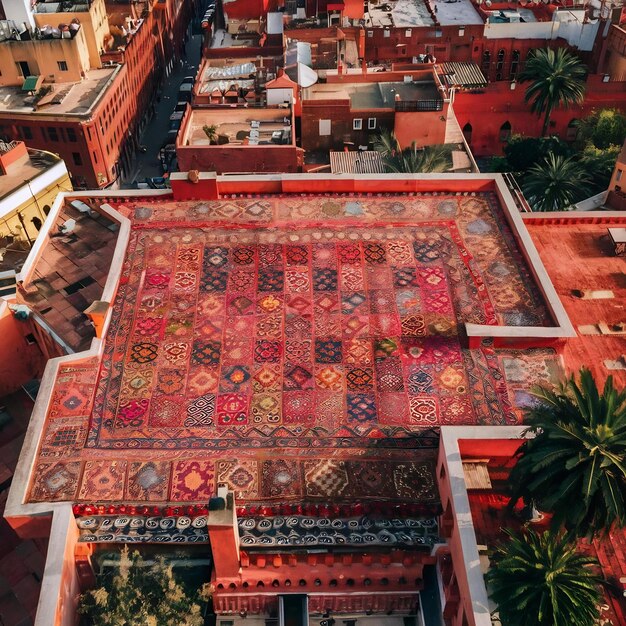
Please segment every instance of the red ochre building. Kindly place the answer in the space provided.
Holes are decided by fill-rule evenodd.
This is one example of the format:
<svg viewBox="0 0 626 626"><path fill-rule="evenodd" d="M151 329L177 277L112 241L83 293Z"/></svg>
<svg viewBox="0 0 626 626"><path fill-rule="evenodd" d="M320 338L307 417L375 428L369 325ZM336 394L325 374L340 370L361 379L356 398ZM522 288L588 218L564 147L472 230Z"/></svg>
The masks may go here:
<svg viewBox="0 0 626 626"><path fill-rule="evenodd" d="M188 23L194 11L195 2L178 0L154 0L140 4L115 2L106 7L99 1L110 28L93 55L86 59L88 39L78 35L73 39L4 40L0 42L0 58L4 62L0 90L0 137L9 140L22 140L34 148L48 150L58 154L66 163L75 188L103 188L111 186L121 176L130 174L133 166L132 158L158 86L169 66L182 55ZM69 22L77 14L82 21L80 33L96 27L89 20L96 20L83 8L95 6L96 2L89 2L66 11L55 5L57 12L45 11L43 22L55 27L62 22ZM27 75L41 76L36 89L29 91L22 88ZM15 78L7 74L6 67L22 66ZM48 91L41 98L33 93L41 88ZM83 60L83 68L74 68Z"/></svg>
<svg viewBox="0 0 626 626"><path fill-rule="evenodd" d="M76 594L93 580L90 560L112 543L192 544L211 555L217 624L300 613L294 624L319 624L323 619L370 624L422 624L422 612L441 612L450 626L485 624L482 577L465 586L462 573L472 557L453 522L464 510L449 509L445 473L437 466L440 429L463 426L473 433L504 433L521 425L531 384L557 382L565 371L591 364L599 378L614 373L620 386L625 383L623 321L613 305L625 296L613 250L607 245L606 228L624 228L625 217L616 213L520 216L500 175L363 176L235 176L173 174L171 191L60 195L21 274L18 301L31 309L28 323L46 332L66 354L48 362L4 514L20 537L51 536L37 624L71 623ZM70 203L78 197L92 209L81 212Z"/></svg>

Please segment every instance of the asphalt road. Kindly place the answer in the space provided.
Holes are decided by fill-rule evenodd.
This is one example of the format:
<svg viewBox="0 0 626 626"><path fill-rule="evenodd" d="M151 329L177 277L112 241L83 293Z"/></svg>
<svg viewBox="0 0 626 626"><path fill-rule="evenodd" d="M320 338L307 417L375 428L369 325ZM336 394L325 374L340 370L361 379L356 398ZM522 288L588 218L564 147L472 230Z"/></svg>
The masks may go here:
<svg viewBox="0 0 626 626"><path fill-rule="evenodd" d="M186 44L187 60L175 65L169 77L165 78L160 95L156 103L155 113L146 126L140 140L140 144L146 147L146 153L139 151L135 154L133 173L129 178L122 183L121 188L135 188L137 182L143 182L146 177L156 177L164 175L159 156L159 151L169 130L169 118L177 103L180 84L185 76L195 76L200 62L202 39L202 35L192 35Z"/></svg>

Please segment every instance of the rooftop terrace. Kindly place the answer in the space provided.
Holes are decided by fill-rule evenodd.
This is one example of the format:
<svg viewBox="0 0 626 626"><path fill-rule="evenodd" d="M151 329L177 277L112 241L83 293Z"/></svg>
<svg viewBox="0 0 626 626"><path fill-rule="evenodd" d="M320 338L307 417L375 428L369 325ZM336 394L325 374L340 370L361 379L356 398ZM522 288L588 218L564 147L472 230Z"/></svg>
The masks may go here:
<svg viewBox="0 0 626 626"><path fill-rule="evenodd" d="M214 126L218 145L292 145L291 110L279 108L256 109L249 108L192 109L181 137L181 145L210 145L211 141L204 130L205 126Z"/></svg>
<svg viewBox="0 0 626 626"><path fill-rule="evenodd" d="M436 441L432 429L442 424L519 424L529 382L554 380L559 372L559 360L551 348L525 352L464 347L459 328L464 323L544 326L552 323L493 192L466 194L272 196L187 202L136 201L120 198L117 208L133 220L129 239L120 280L103 354L57 363L53 391L43 407L41 437L27 498L31 502L69 501L202 502L214 493L218 482L228 484L240 502L356 501L366 499L430 503L437 501L433 469Z"/></svg>
<svg viewBox="0 0 626 626"><path fill-rule="evenodd" d="M389 0L380 4L368 3L369 10L365 14L365 27L396 27L401 28L424 27L435 27L435 22L432 14L436 14L437 22L441 25L477 25L482 24L483 20L470 0Z"/></svg>
<svg viewBox="0 0 626 626"><path fill-rule="evenodd" d="M317 84L304 90L303 95L303 100L319 100L350 99L351 108L368 110L377 109L393 109L396 105L396 100L413 102L423 100L441 99L441 95L433 78L407 83L402 82L352 83L335 83Z"/></svg>
<svg viewBox="0 0 626 626"><path fill-rule="evenodd" d="M40 99L28 92L24 92L20 87L0 86L0 113L30 114L51 115L83 116L88 114L106 90L113 77L120 71L120 66L115 67L91 70L86 73L85 79L75 83L55 83L51 85L44 83L43 87L50 86L53 90Z"/></svg>
<svg viewBox="0 0 626 626"><path fill-rule="evenodd" d="M601 213L568 214L563 218L548 215L536 216L529 215L525 221L528 229L539 251L561 300L577 332L577 337L569 339L564 348L564 357L570 371L575 372L583 365L591 369L600 382L611 373L619 386L626 387L626 311L624 305L626 301L626 275L624 271L624 258L616 256L608 234L608 228L626 226L626 218L618 213Z"/></svg>

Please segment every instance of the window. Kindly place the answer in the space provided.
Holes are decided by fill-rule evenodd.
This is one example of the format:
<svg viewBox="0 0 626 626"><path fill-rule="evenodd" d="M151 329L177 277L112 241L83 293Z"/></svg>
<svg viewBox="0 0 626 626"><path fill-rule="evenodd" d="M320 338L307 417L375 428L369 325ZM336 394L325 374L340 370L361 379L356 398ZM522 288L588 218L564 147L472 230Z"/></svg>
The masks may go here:
<svg viewBox="0 0 626 626"><path fill-rule="evenodd" d="M363 120L360 118L355 118L357 119L353 119L353 130L362 130L363 126Z"/></svg>
<svg viewBox="0 0 626 626"><path fill-rule="evenodd" d="M75 129L71 128L67 128L66 131L68 139L71 142L76 142L77 140Z"/></svg>
<svg viewBox="0 0 626 626"><path fill-rule="evenodd" d="M25 77L32 75L28 62L24 61L18 61L20 62L16 62L17 72L18 70L18 75Z"/></svg>
<svg viewBox="0 0 626 626"><path fill-rule="evenodd" d="M66 61L57 61L58 69L61 71L68 71L68 66Z"/></svg>
<svg viewBox="0 0 626 626"><path fill-rule="evenodd" d="M464 125L464 126L462 130L463 135L464 135L466 141L469 145L471 142L473 129L471 124L469 122Z"/></svg>
<svg viewBox="0 0 626 626"><path fill-rule="evenodd" d="M511 129L512 131L511 125L509 121L505 121L500 128L500 141L502 142L506 142L511 136Z"/></svg>
<svg viewBox="0 0 626 626"><path fill-rule="evenodd" d="M22 139L27 140L31 140L33 137L31 128L27 126L23 126L19 128Z"/></svg>
<svg viewBox="0 0 626 626"><path fill-rule="evenodd" d="M51 141L58 142L59 140L57 131L56 127L49 127L48 130L49 140Z"/></svg>
<svg viewBox="0 0 626 626"><path fill-rule="evenodd" d="M328 119L324 120L320 119L322 120L319 120L319 135L322 136L327 136L331 135L331 120Z"/></svg>
<svg viewBox="0 0 626 626"><path fill-rule="evenodd" d="M574 117L568 124L566 132L566 141L572 141L576 140L578 133L579 128L579 124L578 120Z"/></svg>
<svg viewBox="0 0 626 626"><path fill-rule="evenodd" d="M405 36L406 38L410 38L412 34L412 30L410 29L406 29L405 32Z"/></svg>
<svg viewBox="0 0 626 626"><path fill-rule="evenodd" d="M389 38L390 36L390 30L387 28L385 28L383 32L383 36L386 38Z"/></svg>
<svg viewBox="0 0 626 626"><path fill-rule="evenodd" d="M373 38L374 32L373 30L367 30L367 37L371 38L372 36Z"/></svg>
<svg viewBox="0 0 626 626"><path fill-rule="evenodd" d="M373 130L376 129L377 125L377 119L375 118L368 118L368 128L369 130Z"/></svg>
<svg viewBox="0 0 626 626"><path fill-rule="evenodd" d="M623 171L620 169L618 169L616 173L616 181L619 182L621 181Z"/></svg>
<svg viewBox="0 0 626 626"><path fill-rule="evenodd" d="M72 156L74 164L78 166L81 166L82 164L82 158L79 152L72 152Z"/></svg>

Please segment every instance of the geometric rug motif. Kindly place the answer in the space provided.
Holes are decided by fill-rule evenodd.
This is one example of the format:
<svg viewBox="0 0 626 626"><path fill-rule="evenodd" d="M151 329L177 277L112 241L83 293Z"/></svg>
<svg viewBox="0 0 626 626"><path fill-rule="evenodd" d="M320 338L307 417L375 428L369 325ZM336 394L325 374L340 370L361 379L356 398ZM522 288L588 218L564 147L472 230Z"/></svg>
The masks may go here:
<svg viewBox="0 0 626 626"><path fill-rule="evenodd" d="M90 358L60 367L41 442L42 476L34 477L31 498L46 493L60 501L80 484L80 498L112 500L121 493L155 503L167 485L169 498L201 500L222 481L250 500L295 500L335 492L341 498L398 499L397 491L418 496L406 458L422 447L436 446L436 428L442 424L520 424L529 384L558 377L558 360L552 350L515 352L494 349L486 342L478 349L462 349L459 334L465 322L481 324L550 324L550 319L493 193L335 198L294 196L272 199L240 199L129 206L134 221L101 362ZM306 464L328 461L328 477ZM358 461L361 453L373 449L382 458ZM167 459L176 465L169 474ZM401 458L406 469L396 470Z"/></svg>
<svg viewBox="0 0 626 626"><path fill-rule="evenodd" d="M97 501L101 499L118 500L123 498L127 465L127 461L87 461L84 468L82 481L78 496L78 500L90 500Z"/></svg>
<svg viewBox="0 0 626 626"><path fill-rule="evenodd" d="M129 464L126 492L125 497L131 501L150 501L161 502L167 499L170 474L171 470L171 463L162 461L160 462L149 461L147 462L133 462Z"/></svg>
<svg viewBox="0 0 626 626"><path fill-rule="evenodd" d="M80 462L70 461L61 461L53 463L38 463L33 473L34 477L34 481L30 493L29 499L34 502L45 501L56 501L73 500L75 496L80 476L80 470L81 466Z"/></svg>
<svg viewBox="0 0 626 626"><path fill-rule="evenodd" d="M215 494L214 467L213 463L209 461L178 461L173 464L171 487L169 500L176 502L205 502Z"/></svg>

